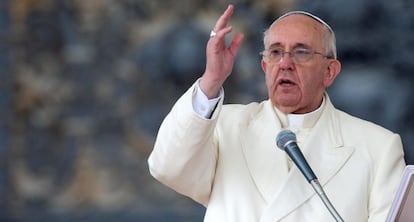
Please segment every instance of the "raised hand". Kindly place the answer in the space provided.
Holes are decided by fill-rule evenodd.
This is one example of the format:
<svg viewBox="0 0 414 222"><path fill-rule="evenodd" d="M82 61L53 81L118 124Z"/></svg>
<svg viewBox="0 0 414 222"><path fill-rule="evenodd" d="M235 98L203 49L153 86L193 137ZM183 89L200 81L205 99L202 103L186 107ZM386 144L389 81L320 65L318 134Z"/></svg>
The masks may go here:
<svg viewBox="0 0 414 222"><path fill-rule="evenodd" d="M210 99L216 97L221 87L232 71L237 53L240 45L244 37L243 33L239 33L234 36L230 44L227 47L225 40L226 35L232 31L232 27L228 26L228 22L234 10L234 5L229 5L225 12L220 17L217 21L212 31L212 35L207 44L206 51L207 62L205 71L200 81L200 88Z"/></svg>

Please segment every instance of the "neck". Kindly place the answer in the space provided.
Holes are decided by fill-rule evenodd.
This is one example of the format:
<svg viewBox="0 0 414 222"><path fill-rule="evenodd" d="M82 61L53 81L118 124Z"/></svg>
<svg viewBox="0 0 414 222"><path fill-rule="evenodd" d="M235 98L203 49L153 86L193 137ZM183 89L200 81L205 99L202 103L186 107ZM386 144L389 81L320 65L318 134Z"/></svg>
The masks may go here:
<svg viewBox="0 0 414 222"><path fill-rule="evenodd" d="M321 102L318 107L309 112L299 113L286 113L282 110L278 108L275 109L280 121L281 121L282 127L303 127L308 128L313 127L314 124L319 117L323 109L325 102L325 98L323 97Z"/></svg>

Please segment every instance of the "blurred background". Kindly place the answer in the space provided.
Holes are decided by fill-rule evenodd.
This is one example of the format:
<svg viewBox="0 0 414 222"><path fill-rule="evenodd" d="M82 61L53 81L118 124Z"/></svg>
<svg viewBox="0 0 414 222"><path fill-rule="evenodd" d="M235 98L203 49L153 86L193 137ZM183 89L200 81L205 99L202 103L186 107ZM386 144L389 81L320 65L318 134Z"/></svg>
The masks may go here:
<svg viewBox="0 0 414 222"><path fill-rule="evenodd" d="M149 174L146 160L153 146L159 125L175 101L202 74L205 63L205 45L214 23L230 2L235 5L235 13L230 22L236 32L244 32L246 37L241 49L232 75L225 85L227 103L246 103L267 98L259 53L262 49L262 33L275 18L289 10L305 10L316 14L329 23L336 32L339 58L343 66L341 74L329 91L332 100L337 107L359 117L375 122L400 134L403 140L407 163L414 164L414 119L411 113L414 109L413 95L414 71L414 2L409 0L312 0L259 0L209 1L197 0L1 0L0 8L0 221L202 221L204 208L158 183Z"/></svg>

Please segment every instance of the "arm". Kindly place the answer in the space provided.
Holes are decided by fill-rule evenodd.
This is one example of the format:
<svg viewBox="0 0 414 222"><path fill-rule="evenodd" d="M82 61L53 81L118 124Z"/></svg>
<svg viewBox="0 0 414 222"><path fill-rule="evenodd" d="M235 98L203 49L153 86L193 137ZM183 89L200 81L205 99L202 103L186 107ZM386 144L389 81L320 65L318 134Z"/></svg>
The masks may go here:
<svg viewBox="0 0 414 222"><path fill-rule="evenodd" d="M217 156L217 146L213 135L218 113L219 113L222 105L222 98L220 101L211 119L204 118L193 111L192 106L193 93L196 91L195 86L193 86L179 99L162 123L158 133L154 148L148 160L150 172L156 179L180 193L190 197L199 202L205 205L207 204L215 172L215 168Z"/></svg>
<svg viewBox="0 0 414 222"><path fill-rule="evenodd" d="M384 144L384 149L378 150L382 154L378 156L380 159L376 165L375 171L375 175L373 179L373 184L371 187L371 191L369 199L369 221L385 221L393 200L394 196L399 184L405 165L402 143L400 137L395 133L388 144Z"/></svg>
<svg viewBox="0 0 414 222"><path fill-rule="evenodd" d="M217 158L218 154L217 142L214 136L214 131L217 120L217 116L220 111L222 104L222 98L219 102L210 119L207 119L197 114L197 107L193 107L192 103L195 90L195 86L192 86L177 102L164 120L159 130L154 148L150 156L148 161L151 174L160 181L178 192L188 196L200 203L207 206L214 178ZM234 36L229 46L226 46L225 39L226 35L232 31L232 27L228 27L227 24L233 12L233 6L231 4L218 20L213 30L217 33L214 37L210 38L207 44L206 51L207 58L205 71L199 83L201 91L210 99L217 97L224 81L228 78L232 70L237 52L243 38L242 34L238 34Z"/></svg>

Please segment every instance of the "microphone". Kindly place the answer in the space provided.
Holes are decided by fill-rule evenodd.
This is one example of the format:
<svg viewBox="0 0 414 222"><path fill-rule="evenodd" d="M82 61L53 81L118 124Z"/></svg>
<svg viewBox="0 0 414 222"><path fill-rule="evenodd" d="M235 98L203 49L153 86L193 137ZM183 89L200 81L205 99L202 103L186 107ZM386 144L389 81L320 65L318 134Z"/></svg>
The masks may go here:
<svg viewBox="0 0 414 222"><path fill-rule="evenodd" d="M303 155L299 148L297 144L296 135L292 131L288 130L283 130L278 134L276 139L276 143L278 147L286 152L291 159L299 169L305 177L307 181L311 184L313 188L336 221L341 222L345 222L333 206L326 195L316 176Z"/></svg>
<svg viewBox="0 0 414 222"><path fill-rule="evenodd" d="M297 144L296 136L292 131L288 130L282 130L278 135L276 139L276 143L278 147L286 152L291 159L297 166L299 169L303 174L309 183L312 181L317 179L317 178L300 150Z"/></svg>

